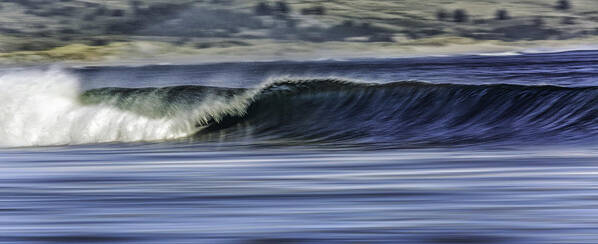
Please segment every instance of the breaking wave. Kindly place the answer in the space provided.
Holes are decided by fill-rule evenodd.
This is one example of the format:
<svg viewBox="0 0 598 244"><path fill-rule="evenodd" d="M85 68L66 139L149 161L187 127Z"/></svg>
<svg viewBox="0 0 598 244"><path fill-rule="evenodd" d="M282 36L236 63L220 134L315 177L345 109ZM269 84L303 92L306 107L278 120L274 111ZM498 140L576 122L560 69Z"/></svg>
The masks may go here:
<svg viewBox="0 0 598 244"><path fill-rule="evenodd" d="M0 146L26 146L76 144L95 143L120 141L127 142L134 141L174 139L192 134L197 130L188 117L151 117L131 111L123 110L105 103L91 104L85 104L81 102L81 92L77 78L63 71L54 69L46 71L23 71L7 73L0 77L0 96L2 103L0 107Z"/></svg>
<svg viewBox="0 0 598 244"><path fill-rule="evenodd" d="M265 83L257 88L225 88L202 86L178 86L158 88L124 88L112 87L81 91L76 77L59 70L13 72L0 77L2 105L0 105L0 134L2 146L22 146L167 140L179 138L190 138L196 140L251 140L292 142L369 143L383 143L398 146L423 145L453 145L494 142L563 142L595 139L598 133L598 87L527 86L502 84L482 85L436 84L408 81L383 84L356 82L338 79L284 79Z"/></svg>

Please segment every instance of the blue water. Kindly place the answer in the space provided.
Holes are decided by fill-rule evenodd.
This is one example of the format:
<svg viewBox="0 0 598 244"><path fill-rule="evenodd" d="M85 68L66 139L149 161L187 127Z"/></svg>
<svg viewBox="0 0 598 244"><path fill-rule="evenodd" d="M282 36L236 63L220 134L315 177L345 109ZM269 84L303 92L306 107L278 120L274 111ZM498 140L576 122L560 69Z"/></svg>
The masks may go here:
<svg viewBox="0 0 598 244"><path fill-rule="evenodd" d="M52 77L76 80L68 84L56 83L59 89L77 83L85 99L68 106L66 100L43 96L49 104L17 95L0 93L6 100L0 112L4 145L0 152L0 243L493 243L598 243L598 51L492 57L477 56L341 61L240 63L180 66L172 65L133 67L93 67L47 71L42 67L26 72L6 70L0 81L13 82L43 76L43 85ZM258 93L241 115L181 123L200 130L182 137L155 139L167 135L148 130L165 130L158 122L193 118L179 115L192 113L195 106L215 105L220 99L250 92L264 84L274 84ZM33 87L36 94L53 94L51 86ZM18 103L42 108L29 113L25 105L10 111ZM36 130L21 131L16 118ZM153 140L135 141L135 132Z"/></svg>

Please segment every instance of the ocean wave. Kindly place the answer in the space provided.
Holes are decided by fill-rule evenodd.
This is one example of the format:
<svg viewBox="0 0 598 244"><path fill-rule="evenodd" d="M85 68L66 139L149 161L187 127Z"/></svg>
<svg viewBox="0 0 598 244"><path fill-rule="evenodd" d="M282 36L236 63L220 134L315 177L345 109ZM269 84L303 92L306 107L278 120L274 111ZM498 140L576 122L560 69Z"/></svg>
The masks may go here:
<svg viewBox="0 0 598 244"><path fill-rule="evenodd" d="M389 143L399 145L479 143L506 140L517 140L523 142L546 139L567 140L576 140L595 136L598 131L597 123L598 87L571 88L552 86L529 86L502 84L486 85L433 84L421 82L407 81L382 84L357 82L339 79L289 79L270 81L255 89L240 89L194 86L137 89L103 88L86 92L83 97L86 102L109 104L124 110L152 117L181 117L177 113L190 114L198 130L195 134L196 138L214 138L215 133L220 140L250 139L287 140L310 142Z"/></svg>
<svg viewBox="0 0 598 244"><path fill-rule="evenodd" d="M329 78L315 79L288 78L269 81L256 88L227 88L203 86L178 86L155 88L130 88L108 87L81 92L76 78L62 71L51 70L9 74L0 77L0 85L6 88L0 94L5 102L0 108L0 134L3 146L23 146L166 140L181 138L200 140L247 140L299 142L354 143L384 143L396 146L429 145L455 145L507 141L522 143L535 142L590 140L598 135L598 87L585 87L531 86L500 84L476 85L442 84L408 81L381 84Z"/></svg>

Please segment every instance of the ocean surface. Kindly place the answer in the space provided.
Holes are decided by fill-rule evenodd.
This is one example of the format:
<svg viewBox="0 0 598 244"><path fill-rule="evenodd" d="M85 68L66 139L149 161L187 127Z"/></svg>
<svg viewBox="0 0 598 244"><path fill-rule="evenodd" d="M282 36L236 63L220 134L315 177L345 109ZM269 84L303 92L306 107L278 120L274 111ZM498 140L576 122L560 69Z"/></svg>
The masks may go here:
<svg viewBox="0 0 598 244"><path fill-rule="evenodd" d="M0 67L0 243L598 243L598 51L574 51L557 53L516 53L496 56L480 55L386 59L256 62L191 65L166 65L94 67Z"/></svg>

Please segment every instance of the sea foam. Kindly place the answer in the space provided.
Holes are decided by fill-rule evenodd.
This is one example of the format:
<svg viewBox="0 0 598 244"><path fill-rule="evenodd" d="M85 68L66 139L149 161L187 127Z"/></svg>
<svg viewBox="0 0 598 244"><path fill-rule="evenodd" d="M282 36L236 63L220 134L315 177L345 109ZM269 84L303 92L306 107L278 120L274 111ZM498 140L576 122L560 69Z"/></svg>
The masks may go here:
<svg viewBox="0 0 598 244"><path fill-rule="evenodd" d="M0 102L0 146L16 147L23 146L56 145L96 143L119 141L123 142L138 141L147 141L173 139L190 135L197 131L195 123L187 118L174 117L162 118L152 118L103 104L91 105L83 105L80 101L80 82L77 77L61 69L53 68L45 70L32 70L10 71L0 76Z"/></svg>

